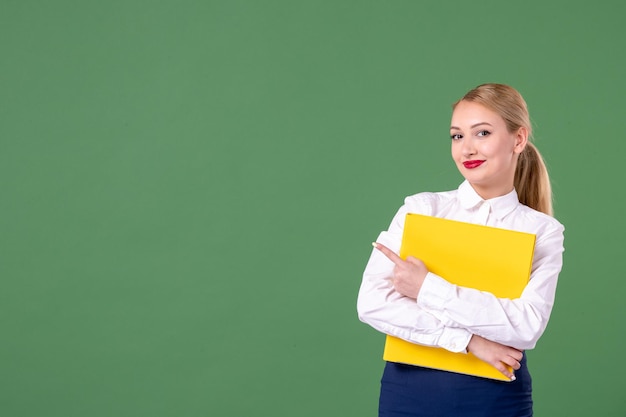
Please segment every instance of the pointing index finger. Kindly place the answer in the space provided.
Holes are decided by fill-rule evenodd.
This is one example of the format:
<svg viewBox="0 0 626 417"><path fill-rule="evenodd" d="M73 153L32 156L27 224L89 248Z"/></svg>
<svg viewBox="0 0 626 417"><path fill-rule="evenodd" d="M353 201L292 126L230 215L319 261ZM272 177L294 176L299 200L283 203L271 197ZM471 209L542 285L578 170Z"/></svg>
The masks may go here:
<svg viewBox="0 0 626 417"><path fill-rule="evenodd" d="M372 244L374 248L375 248L381 252L390 260L395 264L397 265L401 265L404 261L394 252L390 249L385 246L385 245L375 242L372 243Z"/></svg>

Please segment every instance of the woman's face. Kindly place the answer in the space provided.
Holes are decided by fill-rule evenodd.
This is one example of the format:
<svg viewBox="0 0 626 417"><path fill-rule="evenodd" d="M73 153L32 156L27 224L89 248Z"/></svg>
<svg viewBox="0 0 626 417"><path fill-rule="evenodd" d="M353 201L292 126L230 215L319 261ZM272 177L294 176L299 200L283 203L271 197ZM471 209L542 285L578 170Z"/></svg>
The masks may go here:
<svg viewBox="0 0 626 417"><path fill-rule="evenodd" d="M451 151L452 157L462 175L473 187L482 198L487 199L504 195L513 190L514 175L518 156L526 145L528 132L525 128L520 128L517 132L511 133L507 129L504 119L495 112L477 103L465 101L460 101L453 112L450 131L452 140Z"/></svg>

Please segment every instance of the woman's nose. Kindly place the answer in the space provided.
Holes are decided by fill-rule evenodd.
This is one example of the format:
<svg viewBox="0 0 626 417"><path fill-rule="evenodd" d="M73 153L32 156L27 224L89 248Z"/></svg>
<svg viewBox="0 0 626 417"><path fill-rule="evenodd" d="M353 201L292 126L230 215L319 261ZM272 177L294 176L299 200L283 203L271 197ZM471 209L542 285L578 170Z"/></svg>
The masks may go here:
<svg viewBox="0 0 626 417"><path fill-rule="evenodd" d="M468 156L473 155L476 153L475 148L473 144L473 141L469 140L464 140L462 146L462 151L464 156Z"/></svg>

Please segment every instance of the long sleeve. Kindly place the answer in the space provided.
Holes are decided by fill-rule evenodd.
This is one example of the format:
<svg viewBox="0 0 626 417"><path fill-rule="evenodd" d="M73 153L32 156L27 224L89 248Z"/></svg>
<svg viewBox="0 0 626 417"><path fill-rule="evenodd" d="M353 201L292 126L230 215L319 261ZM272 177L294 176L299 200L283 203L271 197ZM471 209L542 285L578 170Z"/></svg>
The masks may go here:
<svg viewBox="0 0 626 417"><path fill-rule="evenodd" d="M490 340L521 349L533 349L547 325L554 301L558 275L562 266L563 240L563 226L554 221L547 224L547 230L538 233L530 280L519 299L500 299L489 293L454 285L432 273L428 274L417 299L417 304L432 314L446 326L461 328Z"/></svg>
<svg viewBox="0 0 626 417"><path fill-rule="evenodd" d="M418 344L441 347L454 352L464 351L472 335L469 331L457 326L447 326L413 300L402 295L395 291L389 279L393 273L394 264L378 251L374 249L366 267L358 296L357 307L359 319L381 332ZM397 252L399 251L405 215L408 210L404 205L396 215L390 226L388 231L381 233L377 241ZM419 209L413 206L413 213Z"/></svg>

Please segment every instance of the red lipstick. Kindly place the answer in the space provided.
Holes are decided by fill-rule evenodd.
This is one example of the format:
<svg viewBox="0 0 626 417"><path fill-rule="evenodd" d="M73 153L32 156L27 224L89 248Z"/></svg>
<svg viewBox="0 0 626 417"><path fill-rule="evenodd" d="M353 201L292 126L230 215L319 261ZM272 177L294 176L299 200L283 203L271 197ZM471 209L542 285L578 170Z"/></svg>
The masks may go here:
<svg viewBox="0 0 626 417"><path fill-rule="evenodd" d="M468 169L473 169L478 167L484 163L486 161L484 160L469 160L471 161L467 161L463 162L464 167Z"/></svg>

